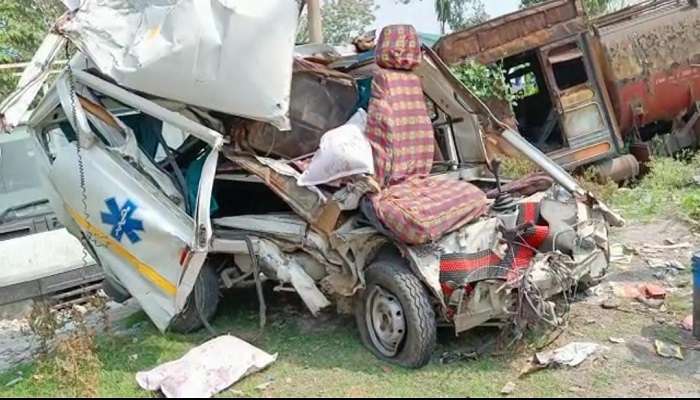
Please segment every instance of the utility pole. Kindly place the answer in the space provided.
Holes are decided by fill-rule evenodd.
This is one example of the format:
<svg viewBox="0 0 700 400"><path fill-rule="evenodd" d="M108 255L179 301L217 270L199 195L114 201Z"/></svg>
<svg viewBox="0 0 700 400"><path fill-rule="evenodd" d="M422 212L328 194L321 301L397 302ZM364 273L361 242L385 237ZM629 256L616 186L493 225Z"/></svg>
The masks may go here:
<svg viewBox="0 0 700 400"><path fill-rule="evenodd" d="M307 0L308 14L308 24L310 43L323 43L323 37L321 15L320 0Z"/></svg>

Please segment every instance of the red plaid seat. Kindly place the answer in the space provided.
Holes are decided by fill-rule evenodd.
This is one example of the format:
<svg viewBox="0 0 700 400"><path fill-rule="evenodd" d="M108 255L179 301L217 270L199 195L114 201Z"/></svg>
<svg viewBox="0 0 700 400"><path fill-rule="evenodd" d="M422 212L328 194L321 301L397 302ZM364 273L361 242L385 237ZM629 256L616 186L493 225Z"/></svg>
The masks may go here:
<svg viewBox="0 0 700 400"><path fill-rule="evenodd" d="M420 78L411 72L421 61L420 43L414 28L409 25L394 25L383 28L376 46L376 63L380 67L373 80L372 97L369 104L367 134L373 149L376 177L383 190L371 198L375 212L380 221L398 238L408 244L421 244L436 240L446 233L456 229L484 214L487 209L486 195L479 189L467 182L430 175L435 151L433 126L428 116Z"/></svg>

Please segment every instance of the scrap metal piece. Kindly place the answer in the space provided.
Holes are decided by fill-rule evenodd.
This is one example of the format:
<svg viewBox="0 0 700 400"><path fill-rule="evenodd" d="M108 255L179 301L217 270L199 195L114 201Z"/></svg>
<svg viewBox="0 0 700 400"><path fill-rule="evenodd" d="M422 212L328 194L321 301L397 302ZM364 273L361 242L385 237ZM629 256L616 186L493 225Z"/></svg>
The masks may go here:
<svg viewBox="0 0 700 400"><path fill-rule="evenodd" d="M679 360L685 360L680 346L667 343L657 339L654 343L655 348L658 355L665 358L675 358Z"/></svg>
<svg viewBox="0 0 700 400"><path fill-rule="evenodd" d="M17 90L6 97L0 105L0 132L9 132L13 128L19 124L47 78L49 74L51 64L57 56L65 42L65 38L55 34L48 34L33 57L27 68L23 72L18 83Z"/></svg>
<svg viewBox="0 0 700 400"><path fill-rule="evenodd" d="M284 254L280 248L272 241L261 239L258 244L257 255L262 271L267 275L283 283L291 283L294 288L315 317L321 310L331 304L324 294L319 290L314 281L305 271L294 255Z"/></svg>

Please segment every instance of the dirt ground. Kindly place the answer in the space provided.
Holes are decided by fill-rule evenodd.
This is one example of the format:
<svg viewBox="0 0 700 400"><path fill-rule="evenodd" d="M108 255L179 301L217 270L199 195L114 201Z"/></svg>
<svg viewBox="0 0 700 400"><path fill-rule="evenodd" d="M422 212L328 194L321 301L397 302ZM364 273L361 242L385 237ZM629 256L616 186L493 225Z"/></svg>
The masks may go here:
<svg viewBox="0 0 700 400"><path fill-rule="evenodd" d="M570 394L578 396L629 396L700 397L700 351L692 349L699 344L690 333L681 328L680 323L692 310L692 291L690 259L694 250L700 249L700 235L691 232L684 223L672 219L645 223L632 223L625 227L616 229L612 233L612 245L619 244L636 249L639 254L632 254L629 262L613 262L608 278L590 293L572 306L568 328L560 338L549 347L554 348L572 341L591 341L606 345L609 349L601 359L586 363L575 369L560 371L571 379ZM636 300L614 295L619 289L649 282L663 286L668 293L664 304L658 309L642 304ZM654 343L656 339L681 346L685 360L661 358L655 351ZM649 258L678 262L686 268L676 275L668 274L660 280L663 268L651 268L648 263ZM616 309L606 309L601 306L609 298L619 299L620 307ZM670 242L676 244L678 248L656 249L648 246L669 246ZM609 338L624 338L624 343L612 343Z"/></svg>

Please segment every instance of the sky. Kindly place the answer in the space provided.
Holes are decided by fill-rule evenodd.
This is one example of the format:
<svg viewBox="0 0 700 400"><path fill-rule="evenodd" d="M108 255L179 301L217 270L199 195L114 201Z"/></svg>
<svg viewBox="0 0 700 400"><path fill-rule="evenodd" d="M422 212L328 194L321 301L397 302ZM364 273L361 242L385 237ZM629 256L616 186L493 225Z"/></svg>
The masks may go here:
<svg viewBox="0 0 700 400"><path fill-rule="evenodd" d="M439 25L436 18L434 8L434 0L412 0L410 4L405 5L395 0L376 0L375 3L380 7L376 14L376 20L373 27L380 28L386 25L397 23L406 23L414 25L419 32L430 33L440 33ZM488 14L493 18L518 9L521 0L483 0Z"/></svg>

